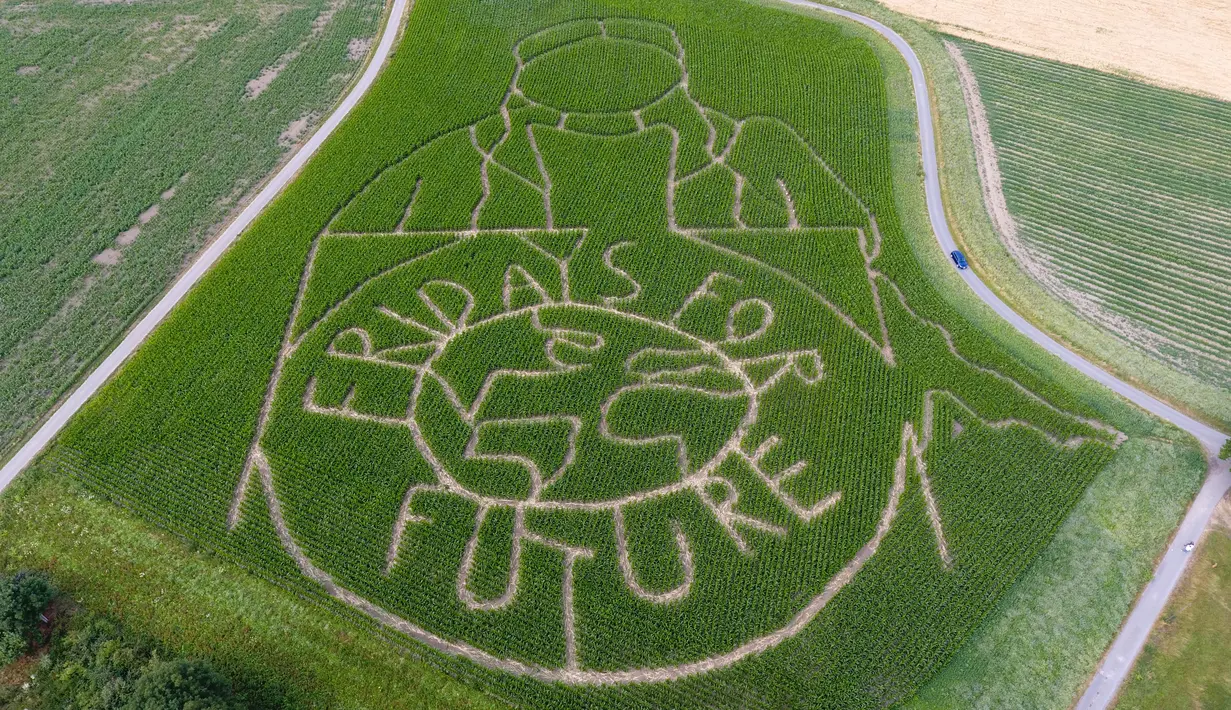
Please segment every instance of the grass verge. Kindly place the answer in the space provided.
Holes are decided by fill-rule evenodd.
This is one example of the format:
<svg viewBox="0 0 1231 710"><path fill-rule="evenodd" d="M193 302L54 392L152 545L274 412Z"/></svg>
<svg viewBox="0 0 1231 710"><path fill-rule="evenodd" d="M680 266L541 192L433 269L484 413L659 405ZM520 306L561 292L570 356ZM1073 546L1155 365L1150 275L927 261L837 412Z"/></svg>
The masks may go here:
<svg viewBox="0 0 1231 710"><path fill-rule="evenodd" d="M1119 710L1201 708L1211 709L1231 707L1231 665L1228 661L1228 650L1231 646L1231 538L1231 496L1222 500L1208 531L1196 548L1190 568L1151 636L1123 690L1116 706Z"/></svg>
<svg viewBox="0 0 1231 710"><path fill-rule="evenodd" d="M1193 474L1202 464L1191 447L1144 437L1126 443L1120 455L1095 480L1046 550L1006 595L999 606L947 666L930 681L906 707L915 710L950 708L1067 708L1073 703L1141 588L1151 577L1154 561L1149 553L1162 549L1200 481Z"/></svg>
<svg viewBox="0 0 1231 710"><path fill-rule="evenodd" d="M260 707L333 708L494 708L503 706L430 666L405 655L379 637L356 628L351 622L322 612L321 607L278 588L135 518L110 503L92 496L74 482L37 467L27 472L0 500L0 569L34 568L47 571L65 593L87 608L115 617L133 631L153 637L175 654L212 659L222 671L251 689L250 695Z"/></svg>

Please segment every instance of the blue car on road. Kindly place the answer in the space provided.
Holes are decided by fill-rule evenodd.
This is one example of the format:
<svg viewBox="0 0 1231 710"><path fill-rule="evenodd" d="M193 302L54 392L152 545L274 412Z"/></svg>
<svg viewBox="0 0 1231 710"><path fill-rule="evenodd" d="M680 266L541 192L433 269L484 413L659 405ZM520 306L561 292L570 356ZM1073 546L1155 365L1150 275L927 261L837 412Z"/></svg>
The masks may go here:
<svg viewBox="0 0 1231 710"><path fill-rule="evenodd" d="M958 250L953 250L950 255L953 261L959 270L964 270L968 268L968 264L962 252Z"/></svg>

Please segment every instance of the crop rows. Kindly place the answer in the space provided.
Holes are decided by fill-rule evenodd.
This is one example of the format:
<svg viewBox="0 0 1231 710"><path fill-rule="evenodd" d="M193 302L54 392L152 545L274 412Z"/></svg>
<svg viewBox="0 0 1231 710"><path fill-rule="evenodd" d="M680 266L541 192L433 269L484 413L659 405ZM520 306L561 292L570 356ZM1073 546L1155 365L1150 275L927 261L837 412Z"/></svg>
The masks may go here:
<svg viewBox="0 0 1231 710"><path fill-rule="evenodd" d="M96 490L331 607L375 624L437 664L519 704L554 707L681 707L884 706L907 695L946 660L1040 549L1122 438L1072 396L1021 365L950 311L919 269L893 213L883 91L874 53L827 24L750 5L613 7L577 18L510 5L419 0L398 57L352 120L68 432L52 459Z"/></svg>
<svg viewBox="0 0 1231 710"><path fill-rule="evenodd" d="M214 236L247 193L309 133L363 63L363 41L376 33L383 4L377 0L314 0L271 13L254 4L193 0L172 6L138 3L13 5L0 10L0 91L4 104L0 127L0 234L0 451L9 449L149 303L181 272L186 258ZM250 99L244 85L275 65L282 70Z"/></svg>
<svg viewBox="0 0 1231 710"><path fill-rule="evenodd" d="M1226 229L1231 222L1231 176L1224 158L1231 146L1231 109L1225 103L1156 88L1109 75L1009 53L974 43L958 42L979 83L1002 173L1005 198L1032 261L1070 292L1061 295L1085 317L1177 368L1222 388L1231 385L1231 270L1226 254L1231 245Z"/></svg>

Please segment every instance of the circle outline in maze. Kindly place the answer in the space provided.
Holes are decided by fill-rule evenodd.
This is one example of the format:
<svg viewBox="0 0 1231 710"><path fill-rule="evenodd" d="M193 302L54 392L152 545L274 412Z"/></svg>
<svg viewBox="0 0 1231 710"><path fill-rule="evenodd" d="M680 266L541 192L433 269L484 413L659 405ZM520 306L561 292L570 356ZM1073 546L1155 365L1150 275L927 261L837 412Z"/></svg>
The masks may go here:
<svg viewBox="0 0 1231 710"><path fill-rule="evenodd" d="M520 180L543 195L546 227L480 230L478 216L490 192L488 170L505 168L476 138L476 123L464 128L480 158L484 193L473 210L470 229L424 232L467 240L486 234L513 235L559 267L558 298L520 266L510 265L505 274L503 313L470 323L474 294L457 282L436 281L435 285L456 290L466 305L449 313L422 287L417 295L437 322L429 324L385 308L384 315L427 333L429 354L418 364L402 361L391 350L378 351L367 333L358 329L341 330L329 344L327 354L416 370L413 400L404 418L363 413L353 408L353 390L337 405L316 404L314 379L310 380L302 401L306 411L410 429L417 449L437 476L437 483L411 485L405 494L386 557L386 572L394 567L406 527L432 521L413 512L413 497L431 491L459 495L477 504L474 529L458 569L457 598L474 614L506 608L517 598L520 549L525 542L541 545L564 554L562 596L566 653L563 666L547 667L497 655L470 643L441 636L391 612L344 587L307 557L286 523L262 440L285 364L320 324L364 287L360 285L297 335L295 329L322 237L350 239L363 235L323 231L313 243L245 466L234 494L227 527L236 529L250 478L257 476L280 542L306 576L321 584L330 595L384 625L447 654L464 657L486 668L568 685L608 685L670 681L719 669L770 649L799 633L858 573L878 549L896 517L910 466L918 479L941 561L947 570L953 563L923 459L932 435L934 399L943 395L987 427L1029 427L1064 449L1079 446L1091 437L1075 436L1063 441L1033 424L1017 419L985 420L950 391L929 390L924 395L920 422L904 421L887 498L874 531L853 556L782 627L709 657L664 666L608 670L586 669L580 659L573 605L573 573L578 561L592 557L595 551L569 545L525 528L525 512L536 509L607 510L613 517L618 561L625 584L639 598L651 604L675 604L688 596L695 574L689 540L677 522L674 532L685 579L675 589L657 592L642 588L629 560L622 510L628 505L679 492L694 492L743 553L753 553L737 526L773 535L787 534L784 528L735 510L738 492L728 479L712 475L722 461L737 456L799 521L807 524L840 501L839 490L806 507L783 489L783 484L804 470L806 460L770 473L761 464L780 440L772 435L750 452L742 444L756 420L760 396L788 374L814 386L825 376L818 350L798 350L745 360L729 357L719 345L748 342L766 333L774 317L773 305L758 297L744 298L728 309L723 340L709 341L679 328L678 321L693 304L713 297L726 281L742 282L737 276L714 270L685 300L667 323L619 308L640 296L642 285L613 261L613 255L633 242L612 243L602 255L603 266L630 285L631 292L589 303L570 298L569 262L587 236L587 228L558 229L552 224L551 181L530 124L525 128L543 184ZM701 354L717 357L721 372L736 377L749 404L739 426L715 455L700 466L689 466L682 437L678 437L680 480L667 486L606 501L569 502L539 497L568 468L574 448L559 468L545 475L531 459L505 454L483 454L476 450L481 423L474 419L493 380L489 377L470 406L452 393L451 405L472 430L466 455L499 459L527 467L533 482L529 497L513 499L477 494L458 482L426 443L417 423L417 399L428 376L449 392L453 389L431 366L454 339L488 323L517 314L531 314L535 329L547 337L547 354L558 373L575 366L552 355L553 344L563 342L581 351L601 349L602 335L542 325L540 310L563 307L599 311L653 324L693 343ZM909 314L944 333L950 352L969 366L1011 383L1024 394L1063 415L1098 430L1097 439L1124 437L1105 425L1061 411L1004 374L971 363L958 352L944 327L917 316L893 281L872 267L881 250L881 236L872 211L812 148L800 139L810 159L858 203L866 222L841 228L857 232L880 332L866 330L824 296L789 273L705 239L700 229L681 228L674 220L675 187L701 173L702 168L680 178L674 173L679 136L672 128L673 142L667 185L668 232L786 280L828 308L892 368L896 363L877 284L887 285ZM496 507L514 508L514 543L506 592L495 599L479 600L467 588L483 517ZM665 24L619 19L655 25L670 33L682 78L663 95L681 89L709 126L709 165L724 163L746 121L771 120L800 138L789 125L770 117L725 118L735 127L725 146L716 144L711 115L726 116L696 102L688 92L688 71L676 31ZM534 58L581 40L572 39L525 59L520 51L527 40L569 25L597 21L601 38L608 37L604 20L577 20L549 27L520 40L512 49L517 65L499 112L508 133L512 126L507 103L514 95L527 102L518 85L522 69ZM557 256L534 243L528 235L566 232L581 234L569 255ZM645 387L680 387L652 372L609 397L602 406L602 435L620 440L607 426L606 415L619 393ZM789 225L772 231L827 228L802 226L786 183L777 181L789 214ZM777 359L779 367L769 379L755 384L745 368ZM755 232L741 220L739 194L745 178L737 172L732 232ZM761 310L761 323L749 332L740 331L741 314L753 306ZM357 351L334 348L338 338L350 334L361 343ZM529 291L535 305L513 307L519 289ZM434 250L395 265L365 284L432 254ZM639 440L623 437L631 446L674 436L660 436ZM639 132L647 130L638 110L632 111ZM405 215L393 233L408 234ZM572 427L571 444L581 424L562 417ZM714 484L727 492L721 500L714 496ZM561 112L557 130L565 130L566 114Z"/></svg>
<svg viewBox="0 0 1231 710"><path fill-rule="evenodd" d="M634 48L646 52L643 56L647 59L653 57L655 62L664 59L674 64L675 77L639 99L633 99L630 105L606 107L586 111L590 113L617 113L643 109L681 85L687 75L682 59L682 52L673 53L659 46L630 38L608 39L604 25L600 26L604 28L601 35L586 37L551 48L523 59L520 41L513 50L522 63L512 81L512 90L539 104L551 107L561 111L580 110L575 107L568 106L568 97L561 103L554 103L533 89L528 92L523 84L527 71L534 72L534 66L555 59L552 55L588 44L602 47L607 42L619 43L614 47ZM649 68L644 66L627 69L625 78L649 73ZM564 82L541 87L550 91L560 86L570 86Z"/></svg>
<svg viewBox="0 0 1231 710"><path fill-rule="evenodd" d="M392 570L409 525L433 523L432 518L412 513L416 495L441 492L465 498L477 506L473 531L459 567L456 585L457 598L472 612L506 609L517 598L521 549L528 542L562 551L565 558L563 586L566 651L564 668L542 668L510 659L498 659L476 646L443 639L418 626L412 637L444 643L474 661L550 680L586 684L605 684L666 679L715 669L770 647L798 632L806 622L798 616L784 629L749 642L724 655L674 666L616 671L586 670L580 665L573 610L573 567L579 559L591 558L595 551L568 545L525 528L526 513L538 510L608 511L612 516L618 561L625 584L639 598L654 604L671 604L687 598L696 575L688 537L677 522L673 531L685 579L673 589L656 592L642 587L629 557L623 511L628 506L681 493L695 494L744 554L754 553L740 528L785 537L788 529L736 510L740 492L730 480L715 473L724 462L733 457L746 462L770 491L804 524L821 516L842 498L837 491L806 507L783 489L783 484L804 470L805 460L772 474L762 469L762 460L779 442L772 435L750 453L744 444L758 417L761 397L789 375L813 386L824 378L824 366L817 349L804 349L740 359L725 353L722 345L747 344L766 334L775 317L772 305L760 297L739 299L726 311L723 339L711 342L679 326L693 305L718 298L722 283L743 283L737 277L715 270L684 301L668 322L615 308L621 297L609 297L603 305L572 300L567 292L569 260L541 251L561 269L562 298L555 298L518 264L509 265L502 294L504 312L471 322L476 298L463 285L447 280L430 280L416 295L437 322L425 323L381 306L382 315L429 336L426 343L376 350L368 333L357 326L336 332L326 349L328 356L414 370L415 384L405 418L377 416L356 410L351 389L339 404L324 406L316 403L316 379L310 377L303 398L304 409L311 413L409 429L418 451L431 468L438 483L411 485L404 498L386 557L386 573ZM477 445L483 425L495 421L478 418L483 404L499 379L571 372L587 365L566 363L553 353L561 343L592 354L604 348L603 334L544 325L539 314L545 309L601 313L660 329L692 344L693 350L638 348L624 362L626 373L639 381L621 386L603 400L599 436L635 447L676 438L680 479L670 484L610 500L569 502L540 496L573 464L574 444L583 422L570 415L558 419L573 422L569 453L558 469L545 476L534 461L512 455L478 453ZM612 432L606 415L621 395L645 389L676 389L715 396L747 398L744 415L718 452L700 465L690 464L683 438L671 433L638 439ZM472 403L466 403L433 365L459 339L500 321L529 316L535 330L547 337L546 354L554 367L549 372L497 370L488 374ZM441 387L457 415L472 428L465 458L513 461L530 469L534 484L525 500L477 493L458 481L427 441L418 421L421 395L428 378ZM510 576L504 593L495 599L479 600L468 588L483 520L493 509L510 507L515 513ZM883 524L861 551L858 562L846 565L800 615L809 619L850 580L875 549L888 526ZM673 382L678 374L698 374L708 369L735 377L740 388L732 394ZM721 364L636 372L641 356L697 356ZM447 313L425 286L449 288L462 297L463 307ZM428 350L421 364L397 359L408 347ZM880 519L892 518L902 487L896 485ZM740 314L754 308L760 311L760 320L749 327L739 325ZM514 307L518 288L532 292L537 303ZM754 382L747 369L770 364L771 374ZM344 337L360 347L334 347ZM553 417L528 417L522 421L541 421Z"/></svg>

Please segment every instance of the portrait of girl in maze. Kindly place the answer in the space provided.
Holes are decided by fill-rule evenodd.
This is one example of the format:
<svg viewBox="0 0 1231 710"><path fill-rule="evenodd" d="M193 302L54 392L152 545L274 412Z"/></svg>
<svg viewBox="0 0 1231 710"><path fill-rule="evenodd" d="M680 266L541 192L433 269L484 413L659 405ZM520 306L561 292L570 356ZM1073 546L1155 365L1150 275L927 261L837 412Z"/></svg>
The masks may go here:
<svg viewBox="0 0 1231 710"><path fill-rule="evenodd" d="M244 496L263 491L283 547L331 596L441 651L502 671L573 685L666 681L712 671L777 646L800 632L876 556L905 507L919 506L926 517L930 564L947 571L963 563L962 545L948 530L944 480L931 476L931 449L966 436L1035 442L1072 458L1120 441L1114 430L1058 409L1008 376L964 357L944 328L917 314L897 285L876 267L888 248L869 206L789 123L773 116L731 116L696 100L683 46L671 26L613 17L564 23L528 36L514 46L515 69L497 112L435 138L384 168L338 213L314 246L229 520L239 525ZM347 269L360 252L375 265L366 274Z"/></svg>

